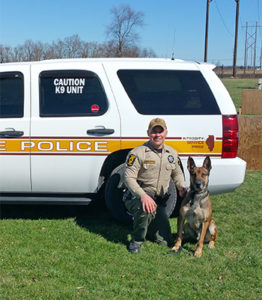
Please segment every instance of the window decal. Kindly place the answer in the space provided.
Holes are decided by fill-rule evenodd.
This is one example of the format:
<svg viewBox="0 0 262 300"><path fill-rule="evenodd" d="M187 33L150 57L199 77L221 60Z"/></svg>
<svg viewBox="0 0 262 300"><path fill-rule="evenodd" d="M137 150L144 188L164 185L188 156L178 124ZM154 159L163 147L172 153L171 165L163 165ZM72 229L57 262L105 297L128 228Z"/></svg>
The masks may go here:
<svg viewBox="0 0 262 300"><path fill-rule="evenodd" d="M94 117L102 115L108 110L108 101L102 84L98 75L93 72L84 70L54 70L50 71L44 71L40 73L40 117L73 117L90 116Z"/></svg>
<svg viewBox="0 0 262 300"><path fill-rule="evenodd" d="M99 105L95 104L94 103L91 107L91 111L94 113L98 113L100 109Z"/></svg>

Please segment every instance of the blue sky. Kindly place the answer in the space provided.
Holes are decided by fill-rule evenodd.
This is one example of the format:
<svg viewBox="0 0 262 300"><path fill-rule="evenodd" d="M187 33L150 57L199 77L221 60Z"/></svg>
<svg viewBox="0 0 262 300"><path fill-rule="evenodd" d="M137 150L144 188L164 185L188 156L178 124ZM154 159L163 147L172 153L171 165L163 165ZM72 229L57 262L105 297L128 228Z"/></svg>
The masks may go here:
<svg viewBox="0 0 262 300"><path fill-rule="evenodd" d="M12 47L23 44L27 39L50 43L77 33L85 42L106 42L106 26L110 24L112 18L110 11L112 7L117 7L123 4L128 4L134 11L143 11L145 26L138 31L141 37L139 46L143 48L152 48L159 57L170 57L174 48L176 58L204 61L204 51L206 12L206 0L0 0L0 44ZM233 57L235 26L236 4L235 0L212 0L210 4L209 31L208 56L208 62L228 65L232 65ZM255 26L256 22L262 26L262 0L240 0L240 7L237 63L242 66L244 62L245 36L246 31L244 27L247 21L249 26ZM261 43L262 27L257 30L257 62L259 63L261 51ZM249 27L248 35L254 35L254 28ZM251 36L249 40L250 45L254 40ZM250 49L249 58L251 63L251 53Z"/></svg>

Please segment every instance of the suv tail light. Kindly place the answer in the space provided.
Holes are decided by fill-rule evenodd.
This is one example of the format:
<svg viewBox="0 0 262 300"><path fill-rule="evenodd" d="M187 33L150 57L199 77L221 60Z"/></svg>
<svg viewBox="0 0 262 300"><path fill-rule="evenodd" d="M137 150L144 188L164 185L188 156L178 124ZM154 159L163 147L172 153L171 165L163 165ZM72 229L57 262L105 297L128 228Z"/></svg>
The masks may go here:
<svg viewBox="0 0 262 300"><path fill-rule="evenodd" d="M238 146L239 133L238 132L238 122L237 115L224 115L222 116L223 120L223 132L222 153L222 158L234 158L237 156Z"/></svg>

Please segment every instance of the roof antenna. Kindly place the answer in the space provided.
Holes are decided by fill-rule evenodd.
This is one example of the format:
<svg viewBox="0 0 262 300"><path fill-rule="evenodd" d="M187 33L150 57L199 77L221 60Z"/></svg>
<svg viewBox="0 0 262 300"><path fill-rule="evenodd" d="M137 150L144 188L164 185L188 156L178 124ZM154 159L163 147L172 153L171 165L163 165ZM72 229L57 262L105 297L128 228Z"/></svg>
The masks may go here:
<svg viewBox="0 0 262 300"><path fill-rule="evenodd" d="M172 50L172 53L171 60L175 60L175 29L174 31L173 44L174 46Z"/></svg>
<svg viewBox="0 0 262 300"><path fill-rule="evenodd" d="M174 52L175 48L173 48L171 59L171 60L175 60L175 56Z"/></svg>

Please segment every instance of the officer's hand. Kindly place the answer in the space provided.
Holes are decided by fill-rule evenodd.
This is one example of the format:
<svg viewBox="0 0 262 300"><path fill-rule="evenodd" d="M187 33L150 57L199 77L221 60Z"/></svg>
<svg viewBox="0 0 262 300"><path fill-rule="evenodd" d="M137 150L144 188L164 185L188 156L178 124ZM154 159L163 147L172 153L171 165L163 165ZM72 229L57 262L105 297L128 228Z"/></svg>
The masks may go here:
<svg viewBox="0 0 262 300"><path fill-rule="evenodd" d="M153 213L156 209L157 206L155 202L149 195L145 193L141 197L142 207L144 212Z"/></svg>
<svg viewBox="0 0 262 300"><path fill-rule="evenodd" d="M184 187L182 187L178 189L179 191L180 198L181 196L182 198L186 195L187 189Z"/></svg>

